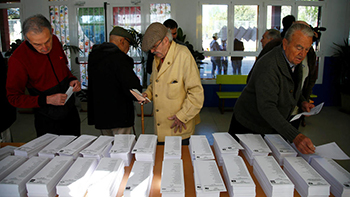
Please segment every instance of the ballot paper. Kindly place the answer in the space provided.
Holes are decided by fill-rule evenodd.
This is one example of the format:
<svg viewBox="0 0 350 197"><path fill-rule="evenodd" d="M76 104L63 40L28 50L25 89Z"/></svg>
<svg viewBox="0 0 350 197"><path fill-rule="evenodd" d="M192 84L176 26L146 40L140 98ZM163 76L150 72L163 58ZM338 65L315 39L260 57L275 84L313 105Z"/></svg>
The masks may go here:
<svg viewBox="0 0 350 197"><path fill-rule="evenodd" d="M137 161L151 161L154 165L156 149L157 141L157 135L151 134L141 134L136 142L136 143L132 151L132 154L135 154L135 157Z"/></svg>
<svg viewBox="0 0 350 197"><path fill-rule="evenodd" d="M331 185L331 193L336 197L349 197L350 195L350 173L347 171L337 163L334 160L326 158L312 158L310 165Z"/></svg>
<svg viewBox="0 0 350 197"><path fill-rule="evenodd" d="M134 89L130 90L130 91L138 101L143 101L148 100L146 101L151 102L151 100L147 97L143 97L141 93L136 89Z"/></svg>
<svg viewBox="0 0 350 197"><path fill-rule="evenodd" d="M8 175L14 170L22 164L27 160L27 158L22 156L18 156L14 155L15 156L9 155L11 156L8 156L2 160L1 159L0 166L0 181L6 177Z"/></svg>
<svg viewBox="0 0 350 197"><path fill-rule="evenodd" d="M233 156L226 154L222 156L223 160L223 176L226 183L227 189L230 196L231 197L235 196L250 197L255 197L256 195L256 186L243 160L240 156Z"/></svg>
<svg viewBox="0 0 350 197"><path fill-rule="evenodd" d="M19 147L17 147L9 145L7 146L6 146L2 148L0 148L0 161L6 157L10 155L14 155L14 150Z"/></svg>
<svg viewBox="0 0 350 197"><path fill-rule="evenodd" d="M297 152L293 149L291 145L284 140L279 134L266 134L264 137L265 140L272 151L272 154L273 156L280 165L283 166L283 162L285 157L295 157L297 156Z"/></svg>
<svg viewBox="0 0 350 197"><path fill-rule="evenodd" d="M72 164L73 162L73 157L58 156L56 157L55 157L28 181L26 185L28 192L28 197L36 197L43 196L54 197L57 195L56 192L56 186Z"/></svg>
<svg viewBox="0 0 350 197"><path fill-rule="evenodd" d="M27 195L26 183L40 170L51 160L48 158L46 158L34 156L29 159L13 171L0 182L0 197L16 196L19 197L26 197Z"/></svg>
<svg viewBox="0 0 350 197"><path fill-rule="evenodd" d="M253 172L258 181L267 197L293 197L294 189L294 185L288 177L281 168L275 159L271 156L255 156L255 161L253 165Z"/></svg>
<svg viewBox="0 0 350 197"><path fill-rule="evenodd" d="M182 142L182 138L179 136L166 136L165 139L164 151L164 155L163 159L181 159Z"/></svg>
<svg viewBox="0 0 350 197"><path fill-rule="evenodd" d="M227 155L236 156L238 155L240 149L244 149L229 133L225 132L220 132L222 133L213 133L214 142L213 144L215 153L219 166L222 166L223 164L223 158L222 160L223 155Z"/></svg>
<svg viewBox="0 0 350 197"><path fill-rule="evenodd" d="M135 161L134 163L127 182L124 192L124 197L148 197L152 183L153 177L153 166L152 162L146 161Z"/></svg>
<svg viewBox="0 0 350 197"><path fill-rule="evenodd" d="M294 184L296 189L301 196L302 197L312 196L323 197L328 197L330 194L330 186L326 180L318 173L301 157L285 157L285 164L283 170L288 176Z"/></svg>
<svg viewBox="0 0 350 197"><path fill-rule="evenodd" d="M227 191L223 180L221 176L217 165L215 161L216 160L194 160L193 163L193 168L195 180L196 194L197 197L208 196L212 197L216 196L218 197L220 196L220 192L225 192Z"/></svg>
<svg viewBox="0 0 350 197"><path fill-rule="evenodd" d="M66 146L73 141L76 137L77 136L64 135L60 135L54 140L40 151L39 150L38 156L41 157L47 157L52 158L58 155L58 151L62 148Z"/></svg>
<svg viewBox="0 0 350 197"><path fill-rule="evenodd" d="M67 94L67 99L66 97L65 104L67 102L72 95L73 93L73 87L71 86L70 85L65 94Z"/></svg>
<svg viewBox="0 0 350 197"><path fill-rule="evenodd" d="M82 135L80 136L72 142L60 150L59 150L58 154L61 156L69 156L74 158L75 159L79 156L79 152L87 147L97 138L96 136L88 135Z"/></svg>
<svg viewBox="0 0 350 197"><path fill-rule="evenodd" d="M133 154L131 154L131 151L134 146L136 142L135 137L135 135L131 134L118 134L114 136L114 143L110 151L110 157L113 158L121 158L125 162L125 166L129 166L133 156Z"/></svg>
<svg viewBox="0 0 350 197"><path fill-rule="evenodd" d="M97 166L98 162L99 161L95 158L85 158L79 157L73 164L59 182L56 187L57 191L57 194L61 197L83 197L85 194L87 190L88 186L88 181Z"/></svg>
<svg viewBox="0 0 350 197"><path fill-rule="evenodd" d="M309 116L318 114L321 110L323 108L324 102L322 102L322 103L316 106L309 111L311 112L303 112L298 114L293 117L290 121L291 122L298 119L303 115L305 115Z"/></svg>
<svg viewBox="0 0 350 197"><path fill-rule="evenodd" d="M189 142L189 148L191 159L192 161L197 160L211 160L215 159L215 157L210 146L208 141L205 135L191 135Z"/></svg>
<svg viewBox="0 0 350 197"><path fill-rule="evenodd" d="M118 158L102 158L99 163L89 180L88 187L88 196L91 197L105 197L116 196L120 186L122 180L124 175L124 165L125 167L123 160Z"/></svg>
<svg viewBox="0 0 350 197"><path fill-rule="evenodd" d="M14 150L14 154L20 156L30 157L35 156L39 153L38 152L58 137L58 135L50 134L51 133L47 133L35 139L34 139L23 145Z"/></svg>
<svg viewBox="0 0 350 197"><path fill-rule="evenodd" d="M183 167L183 163L181 159L166 159L168 160L163 160L162 166L161 183L161 189L162 197L184 197L185 195L184 176Z"/></svg>
<svg viewBox="0 0 350 197"><path fill-rule="evenodd" d="M251 166L253 165L255 156L266 156L270 153L272 152L260 134L236 134L240 141L240 144L243 146L244 150L242 150L242 152L245 156Z"/></svg>
<svg viewBox="0 0 350 197"><path fill-rule="evenodd" d="M105 136L101 135L90 145L81 151L80 154L84 157L91 157L95 158L100 159L104 157L110 157L109 152L112 146L112 141L113 143L114 137L112 136Z"/></svg>

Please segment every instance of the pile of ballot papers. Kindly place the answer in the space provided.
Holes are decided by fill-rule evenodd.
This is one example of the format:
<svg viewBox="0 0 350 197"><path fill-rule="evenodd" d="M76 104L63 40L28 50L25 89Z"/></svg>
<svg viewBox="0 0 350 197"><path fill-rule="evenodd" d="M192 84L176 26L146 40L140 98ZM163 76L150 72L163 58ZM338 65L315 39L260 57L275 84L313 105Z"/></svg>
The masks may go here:
<svg viewBox="0 0 350 197"><path fill-rule="evenodd" d="M110 157L109 152L112 146L112 141L113 143L114 137L112 136L105 136L101 135L90 145L81 151L80 154L84 157L90 157L100 159L104 157Z"/></svg>
<svg viewBox="0 0 350 197"><path fill-rule="evenodd" d="M58 153L60 149L66 146L73 141L76 137L77 136L61 135L60 135L49 144L41 150L39 151L38 156L41 157L47 157L52 158L59 154Z"/></svg>
<svg viewBox="0 0 350 197"><path fill-rule="evenodd" d="M328 197L330 194L330 186L324 178L320 175L301 157L286 157L284 161L284 167L283 169L288 176L294 184L297 191L303 197L311 196L324 197Z"/></svg>
<svg viewBox="0 0 350 197"><path fill-rule="evenodd" d="M279 134L266 134L264 137L264 138L271 150L273 156L280 165L283 166L283 159L286 157L295 157L297 156L297 152L292 148L290 144L285 141Z"/></svg>
<svg viewBox="0 0 350 197"><path fill-rule="evenodd" d="M34 156L29 159L13 171L0 182L0 197L11 196L26 197L27 195L26 183L40 170L51 160L48 158L46 158Z"/></svg>
<svg viewBox="0 0 350 197"><path fill-rule="evenodd" d="M127 182L126 186L124 190L124 197L148 197L150 192L151 184L152 186L153 174L153 163L148 161L135 161L134 163Z"/></svg>
<svg viewBox="0 0 350 197"><path fill-rule="evenodd" d="M69 156L74 158L75 159L79 156L80 152L81 151L87 147L97 138L96 136L88 135L82 135L80 136L72 142L63 148L58 152L59 156Z"/></svg>
<svg viewBox="0 0 350 197"><path fill-rule="evenodd" d="M179 136L166 136L165 139L164 151L164 155L163 159L181 159L182 142L182 138Z"/></svg>
<svg viewBox="0 0 350 197"><path fill-rule="evenodd" d="M181 159L165 159L167 160L163 160L162 166L161 181L161 189L162 197L184 197L185 195L184 175L183 170L183 163Z"/></svg>
<svg viewBox="0 0 350 197"><path fill-rule="evenodd" d="M339 197L345 197L350 196L350 173L347 171L337 163L334 160L326 158L313 158L310 164L319 174L323 176L331 186L331 192L334 196Z"/></svg>
<svg viewBox="0 0 350 197"><path fill-rule="evenodd" d="M6 157L12 155L14 155L14 150L18 148L18 147L13 146L9 145L6 146L2 148L0 148L0 161Z"/></svg>
<svg viewBox="0 0 350 197"><path fill-rule="evenodd" d="M294 197L294 185L288 177L281 168L275 159L271 156L255 156L255 161L253 167L253 172L255 176L260 184L267 197Z"/></svg>
<svg viewBox="0 0 350 197"><path fill-rule="evenodd" d="M135 137L135 135L131 134L118 134L114 136L114 143L110 151L110 157L113 158L118 158L123 159L124 163L125 161L125 166L129 166L131 162L133 155L131 152L136 142Z"/></svg>
<svg viewBox="0 0 350 197"><path fill-rule="evenodd" d="M215 159L215 157L210 146L208 141L205 135L191 135L191 137L189 141L189 146L188 146L191 158L192 161L197 160L211 160Z"/></svg>
<svg viewBox="0 0 350 197"><path fill-rule="evenodd" d="M138 161L151 161L154 165L156 151L157 141L157 135L151 134L141 134L136 142L136 143L132 151L132 154L135 154L135 159Z"/></svg>
<svg viewBox="0 0 350 197"><path fill-rule="evenodd" d="M0 166L0 180L1 180L11 173L11 172L24 163L27 159L28 158L21 156L11 155L9 156L8 156L2 160L1 159Z"/></svg>
<svg viewBox="0 0 350 197"><path fill-rule="evenodd" d="M56 192L56 186L72 164L73 162L73 158L71 157L70 157L59 156L55 157L36 174L26 183L28 193L28 197L39 197L43 196L48 197L54 197L57 195Z"/></svg>
<svg viewBox="0 0 350 197"><path fill-rule="evenodd" d="M87 191L88 183L90 177L94 171L99 161L95 158L88 158L78 157L77 159L62 178L59 182L56 187L57 191L57 194L61 197L83 197Z"/></svg>
<svg viewBox="0 0 350 197"><path fill-rule="evenodd" d="M118 158L102 158L98 164L98 165L93 173L90 178L90 180L88 184L88 196L91 197L107 197L116 196L120 186L122 180L124 175L124 168L125 166L123 160Z"/></svg>
<svg viewBox="0 0 350 197"><path fill-rule="evenodd" d="M221 176L217 165L215 161L216 160L194 160L193 163L193 167L195 184L196 196L199 197L218 197L220 196L220 192L225 192L227 191L223 180Z"/></svg>
<svg viewBox="0 0 350 197"><path fill-rule="evenodd" d="M267 156L272 152L260 134L236 134L240 141L240 144L243 146L244 150L242 150L242 152L245 156L251 166L253 166L255 156Z"/></svg>
<svg viewBox="0 0 350 197"><path fill-rule="evenodd" d="M254 182L242 158L239 156L224 155L222 156L223 162L223 174L230 197L236 196L245 197L255 197L256 195L256 187Z"/></svg>
<svg viewBox="0 0 350 197"><path fill-rule="evenodd" d="M240 148L242 151L243 147L228 133L226 132L223 132L219 133L213 133L214 142L213 144L215 153L219 166L221 166L223 165L223 161L222 157L225 155L236 156L238 155Z"/></svg>
<svg viewBox="0 0 350 197"><path fill-rule="evenodd" d="M51 133L47 133L35 139L34 139L23 145L14 150L14 154L19 156L23 156L28 157L37 156L39 151L41 150L55 139L59 136L58 135L50 134Z"/></svg>

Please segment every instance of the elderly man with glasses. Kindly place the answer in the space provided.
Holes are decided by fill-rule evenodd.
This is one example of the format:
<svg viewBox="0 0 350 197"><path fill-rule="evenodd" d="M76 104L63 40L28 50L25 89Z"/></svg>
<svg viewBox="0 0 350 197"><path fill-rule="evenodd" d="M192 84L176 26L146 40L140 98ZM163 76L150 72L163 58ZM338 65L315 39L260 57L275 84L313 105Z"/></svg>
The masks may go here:
<svg viewBox="0 0 350 197"><path fill-rule="evenodd" d="M188 144L190 136L194 133L195 125L200 122L199 113L203 105L204 99L204 94L197 65L190 52L187 47L174 42L172 35L165 26L160 23L152 23L146 30L142 43L142 50L152 52L155 56L153 63L153 70L148 88L143 94L143 96L153 100L154 120L154 128L155 132L158 136L158 141L161 145L165 140L165 136L181 136L183 145Z"/></svg>

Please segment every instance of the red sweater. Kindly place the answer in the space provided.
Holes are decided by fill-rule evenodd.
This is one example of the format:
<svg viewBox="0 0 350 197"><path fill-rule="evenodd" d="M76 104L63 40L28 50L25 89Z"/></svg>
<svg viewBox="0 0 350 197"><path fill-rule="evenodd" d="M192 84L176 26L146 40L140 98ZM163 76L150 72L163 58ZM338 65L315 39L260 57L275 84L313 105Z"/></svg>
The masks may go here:
<svg viewBox="0 0 350 197"><path fill-rule="evenodd" d="M7 84L6 86L9 103L18 108L36 108L46 104L46 96L37 96L25 95L25 88L34 88L40 91L45 91L57 85L58 83L50 63L48 56L49 56L57 76L60 82L67 77L72 79L76 79L67 67L68 62L61 45L57 37L53 34L52 41L52 49L49 54L45 55L38 52L30 45L28 41L23 42L14 52L11 56L8 63L9 67L8 68Z"/></svg>

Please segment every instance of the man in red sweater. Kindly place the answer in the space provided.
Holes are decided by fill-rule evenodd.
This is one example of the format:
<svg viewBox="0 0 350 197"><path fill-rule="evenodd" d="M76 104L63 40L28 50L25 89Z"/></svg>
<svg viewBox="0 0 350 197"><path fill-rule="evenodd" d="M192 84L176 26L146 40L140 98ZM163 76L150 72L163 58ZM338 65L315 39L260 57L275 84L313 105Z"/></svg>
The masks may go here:
<svg viewBox="0 0 350 197"><path fill-rule="evenodd" d="M73 92L77 92L81 90L80 82L72 74L67 66L68 62L58 38L52 34L51 25L49 21L43 16L39 14L28 18L23 22L22 30L25 40L14 52L9 60L8 73L6 89L9 103L18 108L34 108L35 118L35 126L38 137L46 133L51 133L61 135L80 135L80 119L79 114L75 106L74 94L66 101L67 97L65 93L70 86L73 88ZM24 94L26 87L31 95Z"/></svg>

